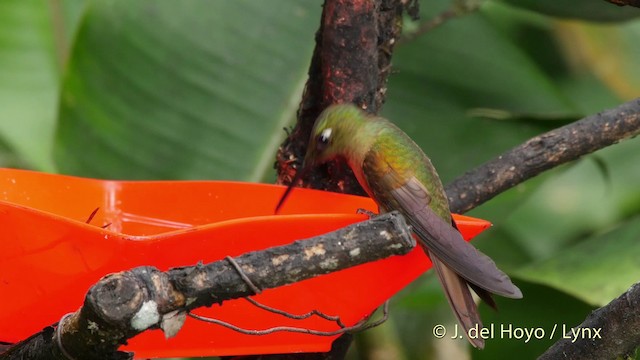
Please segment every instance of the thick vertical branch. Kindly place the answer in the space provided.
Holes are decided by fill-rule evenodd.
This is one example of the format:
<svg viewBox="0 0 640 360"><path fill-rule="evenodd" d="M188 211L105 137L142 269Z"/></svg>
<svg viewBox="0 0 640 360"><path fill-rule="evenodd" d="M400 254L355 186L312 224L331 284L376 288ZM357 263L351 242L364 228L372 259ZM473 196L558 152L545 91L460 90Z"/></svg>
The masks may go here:
<svg viewBox="0 0 640 360"><path fill-rule="evenodd" d="M316 34L316 45L309 70L309 76L297 115L298 119L296 126L280 148L277 157L278 183L289 184L302 161L314 121L323 109L334 103L354 103L371 113L377 113L383 103L393 47L401 29L402 1L395 0L327 0L324 6L320 28ZM360 194L364 193L350 170L345 164L333 163L312 171L303 182L308 187L340 192Z"/></svg>
<svg viewBox="0 0 640 360"><path fill-rule="evenodd" d="M374 94L377 88L377 24L375 20L377 15L376 6L373 1L361 0L357 1L329 1L325 4L323 17L322 49L320 53L322 77L322 106L340 102L350 102L358 104L375 112Z"/></svg>

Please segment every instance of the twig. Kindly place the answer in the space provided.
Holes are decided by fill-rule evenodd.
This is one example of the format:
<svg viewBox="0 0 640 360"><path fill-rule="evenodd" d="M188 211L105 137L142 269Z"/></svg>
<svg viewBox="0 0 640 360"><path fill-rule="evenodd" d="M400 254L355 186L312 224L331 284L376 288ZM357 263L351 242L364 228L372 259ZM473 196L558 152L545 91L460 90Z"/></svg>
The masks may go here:
<svg viewBox="0 0 640 360"><path fill-rule="evenodd" d="M458 0L453 2L451 7L425 22L419 25L419 27L415 31L402 36L399 40L399 44L410 42L432 30L455 18L463 16L476 11L480 8L484 1L480 0Z"/></svg>
<svg viewBox="0 0 640 360"><path fill-rule="evenodd" d="M266 335L278 332L287 332L308 334L318 336L333 336L348 333L353 333L366 330L379 325L388 319L389 300L383 305L383 316L379 319L373 322L369 322L369 318L364 319L352 326L340 326L340 329L332 331L323 331L305 328L286 326L281 326L260 330L253 330L242 328L221 320L202 316L196 314L190 313L188 315L198 320L211 323L222 326L246 335L253 335L255 336ZM326 319L329 318L325 315L321 316ZM289 313L286 317L291 317Z"/></svg>
<svg viewBox="0 0 640 360"><path fill-rule="evenodd" d="M107 275L90 289L80 310L64 317L55 329L50 327L20 343L0 355L0 359L67 359L71 356L85 360L100 359L131 359L131 354L116 351L118 347L137 334L150 328L162 328L165 320L174 318L176 314L184 314L197 307L207 306L227 300L253 295L254 291L229 261L225 259L208 264L178 268L163 272L151 267L141 267L125 272ZM240 269L244 270L250 282L260 289L272 288L292 283L394 255L405 254L416 245L403 218L396 213L390 213L326 234L287 245L245 254L234 259ZM353 249L359 249L359 256L351 256ZM249 273L246 268L256 269ZM331 267L323 266L331 262ZM62 349L70 356L65 356Z"/></svg>
<svg viewBox="0 0 640 360"><path fill-rule="evenodd" d="M465 213L512 187L547 170L618 142L640 134L640 98L623 104L615 108L607 110L535 137L480 166L467 172L446 186L446 189L452 212Z"/></svg>
<svg viewBox="0 0 640 360"><path fill-rule="evenodd" d="M266 311L271 312L291 319L298 320L303 320L315 316L319 317L328 321L335 322L339 326L343 328L346 327L342 322L339 316L331 316L314 309L304 314L297 315L293 314L262 304L251 298L244 298L253 305L257 307Z"/></svg>

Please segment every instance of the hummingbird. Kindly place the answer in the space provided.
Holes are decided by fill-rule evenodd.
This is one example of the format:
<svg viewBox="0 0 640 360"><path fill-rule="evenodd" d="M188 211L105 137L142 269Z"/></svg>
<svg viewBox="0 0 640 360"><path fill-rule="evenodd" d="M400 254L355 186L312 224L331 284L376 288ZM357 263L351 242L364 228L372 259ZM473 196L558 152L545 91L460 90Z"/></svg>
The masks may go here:
<svg viewBox="0 0 640 360"><path fill-rule="evenodd" d="M282 196L276 208L277 212L295 185L309 169L337 158L344 159L354 173L359 183L370 197L376 202L381 212L399 211L411 226L418 243L430 259L449 304L470 343L477 348L484 348L484 338L469 335L469 329L483 327L471 289L491 307L497 308L491 294L517 299L522 298L522 293L506 274L496 267L495 262L462 238L453 221L444 187L431 161L410 137L387 119L369 114L352 104L340 104L327 107L318 117L313 128L302 167Z"/></svg>

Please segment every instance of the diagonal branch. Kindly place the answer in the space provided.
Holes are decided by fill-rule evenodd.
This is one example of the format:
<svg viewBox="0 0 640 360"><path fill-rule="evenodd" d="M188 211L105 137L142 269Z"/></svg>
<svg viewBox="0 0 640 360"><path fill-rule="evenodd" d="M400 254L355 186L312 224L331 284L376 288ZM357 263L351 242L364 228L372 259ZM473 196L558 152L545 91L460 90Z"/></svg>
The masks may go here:
<svg viewBox="0 0 640 360"><path fill-rule="evenodd" d="M640 133L640 97L612 109L604 111L535 137L455 179L446 188L452 212L464 213L472 209L514 186L547 170L626 139L634 137Z"/></svg>
<svg viewBox="0 0 640 360"><path fill-rule="evenodd" d="M487 201L510 188L547 170L626 139L632 138L640 134L640 99L635 99L612 109L607 110L535 137L457 178L446 187L452 211L463 213ZM569 334L570 338L559 340L542 355L539 359L611 359L630 354L640 345L640 337L635 329L640 328L640 285L636 284L612 302L590 314L580 326L574 328L578 335L575 339Z"/></svg>
<svg viewBox="0 0 640 360"><path fill-rule="evenodd" d="M198 307L207 306L227 300L253 295L255 291L252 286L262 289L278 287L361 264L409 252L416 245L404 218L396 213L389 213L364 222L357 223L327 234L281 246L244 254L232 260L221 260L208 264L177 268L164 272L148 266L106 276L90 289L80 310L64 317L56 327L51 326L0 354L0 359L108 359L131 359L133 355L116 350L129 339L146 330L161 328L169 337L179 330L183 323L187 312Z"/></svg>

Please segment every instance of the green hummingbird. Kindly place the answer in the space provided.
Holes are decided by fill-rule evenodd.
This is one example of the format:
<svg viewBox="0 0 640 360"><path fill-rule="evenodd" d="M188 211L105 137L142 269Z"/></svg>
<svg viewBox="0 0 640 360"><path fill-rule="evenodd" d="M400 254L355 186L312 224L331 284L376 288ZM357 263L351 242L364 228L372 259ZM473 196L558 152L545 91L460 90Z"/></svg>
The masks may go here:
<svg viewBox="0 0 640 360"><path fill-rule="evenodd" d="M471 344L478 348L484 348L484 340L480 337L469 337L469 329L482 326L481 319L470 291L471 287L480 298L495 308L491 293L514 299L523 298L520 289L513 284L508 276L498 268L492 260L463 239L453 222L444 188L438 175L430 160L416 143L405 133L386 119L367 114L352 104L331 105L320 114L312 131L302 169L298 171L276 207L277 211L297 182L308 169L336 158L343 158L352 170L361 186L378 205L381 212L398 211L406 218L423 249L430 259L450 305Z"/></svg>

